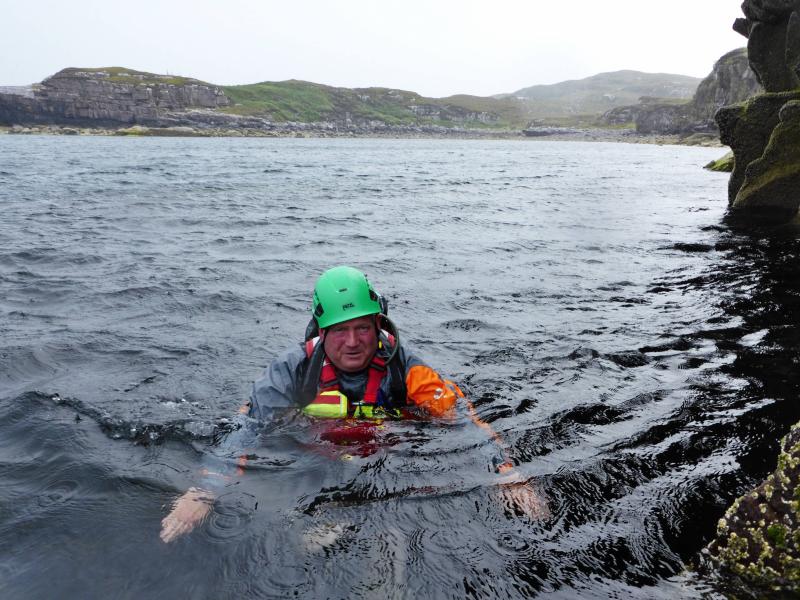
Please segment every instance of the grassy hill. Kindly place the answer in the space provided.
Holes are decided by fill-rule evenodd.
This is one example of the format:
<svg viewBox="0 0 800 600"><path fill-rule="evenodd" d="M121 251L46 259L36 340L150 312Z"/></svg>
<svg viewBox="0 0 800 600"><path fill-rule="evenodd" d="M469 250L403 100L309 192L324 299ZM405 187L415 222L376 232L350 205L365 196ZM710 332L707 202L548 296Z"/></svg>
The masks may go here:
<svg viewBox="0 0 800 600"><path fill-rule="evenodd" d="M603 73L579 80L571 80L549 85L538 85L521 89L513 93L494 96L499 99L515 98L526 103L533 118L561 118L579 115L599 115L615 107L637 104L641 97L688 100L692 97L701 79L682 75L645 73L637 71L623 70L614 72Z"/></svg>
<svg viewBox="0 0 800 600"><path fill-rule="evenodd" d="M442 98L427 98L413 92L386 88L340 88L296 80L222 87L235 105L223 110L236 114L265 116L275 121L379 121L394 125L428 123L449 126L520 128L534 119L544 124L569 125L592 123L606 111L619 106L635 104L644 96L672 99L690 99L701 79L679 75L645 73L634 71L619 71L551 85L540 85L493 97L458 95Z"/></svg>
<svg viewBox="0 0 800 600"><path fill-rule="evenodd" d="M234 114L266 116L277 121L349 121L358 122L379 121L392 125L411 125L421 123L474 127L515 127L525 123L525 116L518 102L462 95L438 99L426 98L414 92L385 88L341 88L295 80L279 82L264 82L250 85L226 86L221 89L235 104L223 110Z"/></svg>
<svg viewBox="0 0 800 600"><path fill-rule="evenodd" d="M520 129L535 121L539 124L572 126L596 124L602 114L612 108L636 104L642 96L690 99L700 80L685 76L622 71L550 85L540 85L493 97L482 97L462 94L441 98L428 98L411 91L376 87L351 89L295 80L231 86L218 86L188 77L147 73L121 67L67 68L44 81L52 86L71 78L82 79L93 76L111 83L138 86L166 85L220 88L231 102L228 107L219 102L214 110L232 114L261 117L276 122L333 122L339 125L439 125L451 127ZM81 93L91 94L91 87Z"/></svg>
<svg viewBox="0 0 800 600"><path fill-rule="evenodd" d="M278 121L296 121L307 122L331 120L349 115L351 119L377 119L390 123L404 122L414 115L405 105L416 103L420 96L411 92L378 88L354 89L333 87L297 80L290 80L281 82L265 82L248 85L224 86L223 91L236 104L225 111L242 115L267 115Z"/></svg>

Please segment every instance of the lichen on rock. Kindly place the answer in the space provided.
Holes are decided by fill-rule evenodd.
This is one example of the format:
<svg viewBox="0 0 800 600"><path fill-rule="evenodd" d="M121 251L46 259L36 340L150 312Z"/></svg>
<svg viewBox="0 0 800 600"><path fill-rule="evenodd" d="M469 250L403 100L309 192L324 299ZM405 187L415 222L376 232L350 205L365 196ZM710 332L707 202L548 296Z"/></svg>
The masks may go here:
<svg viewBox="0 0 800 600"><path fill-rule="evenodd" d="M800 593L800 429L800 428L798 423L781 442L782 449L775 472L756 489L737 500L719 521L715 538L705 551L710 563L724 574L737 578L740 582L753 589L756 596L796 594Z"/></svg>

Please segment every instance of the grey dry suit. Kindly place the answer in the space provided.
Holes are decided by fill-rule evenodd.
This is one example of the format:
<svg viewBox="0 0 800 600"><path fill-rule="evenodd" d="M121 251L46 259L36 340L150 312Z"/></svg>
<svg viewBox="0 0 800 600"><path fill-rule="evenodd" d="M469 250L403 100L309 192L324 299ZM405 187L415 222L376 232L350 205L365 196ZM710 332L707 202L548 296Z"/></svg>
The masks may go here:
<svg viewBox="0 0 800 600"><path fill-rule="evenodd" d="M248 416L263 421L270 421L275 413L290 408L302 408L312 401L317 394L319 381L319 366L315 370L314 363L323 357L309 356L304 343L288 350L274 360L260 378L254 382L249 403ZM392 359L387 365L387 371L380 384L377 404L386 408L401 408L407 406L408 398L406 383L408 374L414 366L429 369L419 357L400 346ZM371 366L355 373L336 371L338 388L351 402L360 402L364 397ZM389 357L386 350L378 350L379 355L385 359ZM325 350L318 346L313 353L322 354Z"/></svg>
<svg viewBox="0 0 800 600"><path fill-rule="evenodd" d="M258 445L258 436L264 431L264 427L292 409L303 408L315 398L320 384L318 363L324 358L324 346L318 343L310 357L304 344L298 344L277 357L254 384L245 414L238 415L235 423L236 429L225 436L219 448L228 456ZM456 385L444 379L417 356L400 345L396 350L395 356L387 363L387 371L380 381L376 405L388 409L411 408L435 416L442 416L450 411L462 395ZM336 371L337 388L352 402L360 402L364 397L372 365L359 372L351 373ZM206 457L205 463L207 475L201 484L202 488L217 489L222 488L234 469L229 465L221 465L219 459ZM378 352L382 359L388 358L386 339L382 336L382 347Z"/></svg>

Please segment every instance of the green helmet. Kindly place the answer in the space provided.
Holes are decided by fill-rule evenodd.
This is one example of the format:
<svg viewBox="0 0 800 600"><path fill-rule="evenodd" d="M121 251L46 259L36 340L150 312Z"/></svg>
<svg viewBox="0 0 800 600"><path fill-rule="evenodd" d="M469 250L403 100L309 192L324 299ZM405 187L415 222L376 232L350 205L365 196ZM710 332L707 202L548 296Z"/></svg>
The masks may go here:
<svg viewBox="0 0 800 600"><path fill-rule="evenodd" d="M379 298L364 274L355 268L344 266L338 266L330 269L322 274L316 282L313 298L313 315L320 329L324 329L339 323L364 316L382 313Z"/></svg>

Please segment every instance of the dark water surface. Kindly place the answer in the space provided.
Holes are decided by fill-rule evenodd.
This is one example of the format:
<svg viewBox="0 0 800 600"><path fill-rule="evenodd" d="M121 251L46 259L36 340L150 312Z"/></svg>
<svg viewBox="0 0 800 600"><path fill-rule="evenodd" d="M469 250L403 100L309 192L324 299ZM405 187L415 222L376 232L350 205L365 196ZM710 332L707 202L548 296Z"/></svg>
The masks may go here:
<svg viewBox="0 0 800 600"><path fill-rule="evenodd" d="M712 587L682 565L693 563L727 505L774 465L779 437L797 420L800 296L796 232L736 232L723 223L727 177L701 169L720 149L545 142L67 138L0 136L0 598L26 598L71 598L193 597L414 598L573 597L662 598L714 596ZM322 269L341 263L361 267L389 300L403 339L467 391L481 414L506 439L521 476L548 501L551 518L532 520L501 494L489 464L496 448L462 413L452 421L391 423L382 435L384 447L367 456L351 456L316 439L299 419L266 436L247 473L218 500L208 523L168 546L159 540L160 521L177 494L192 484L217 427L248 396L250 383L273 357L304 334L312 282Z"/></svg>

